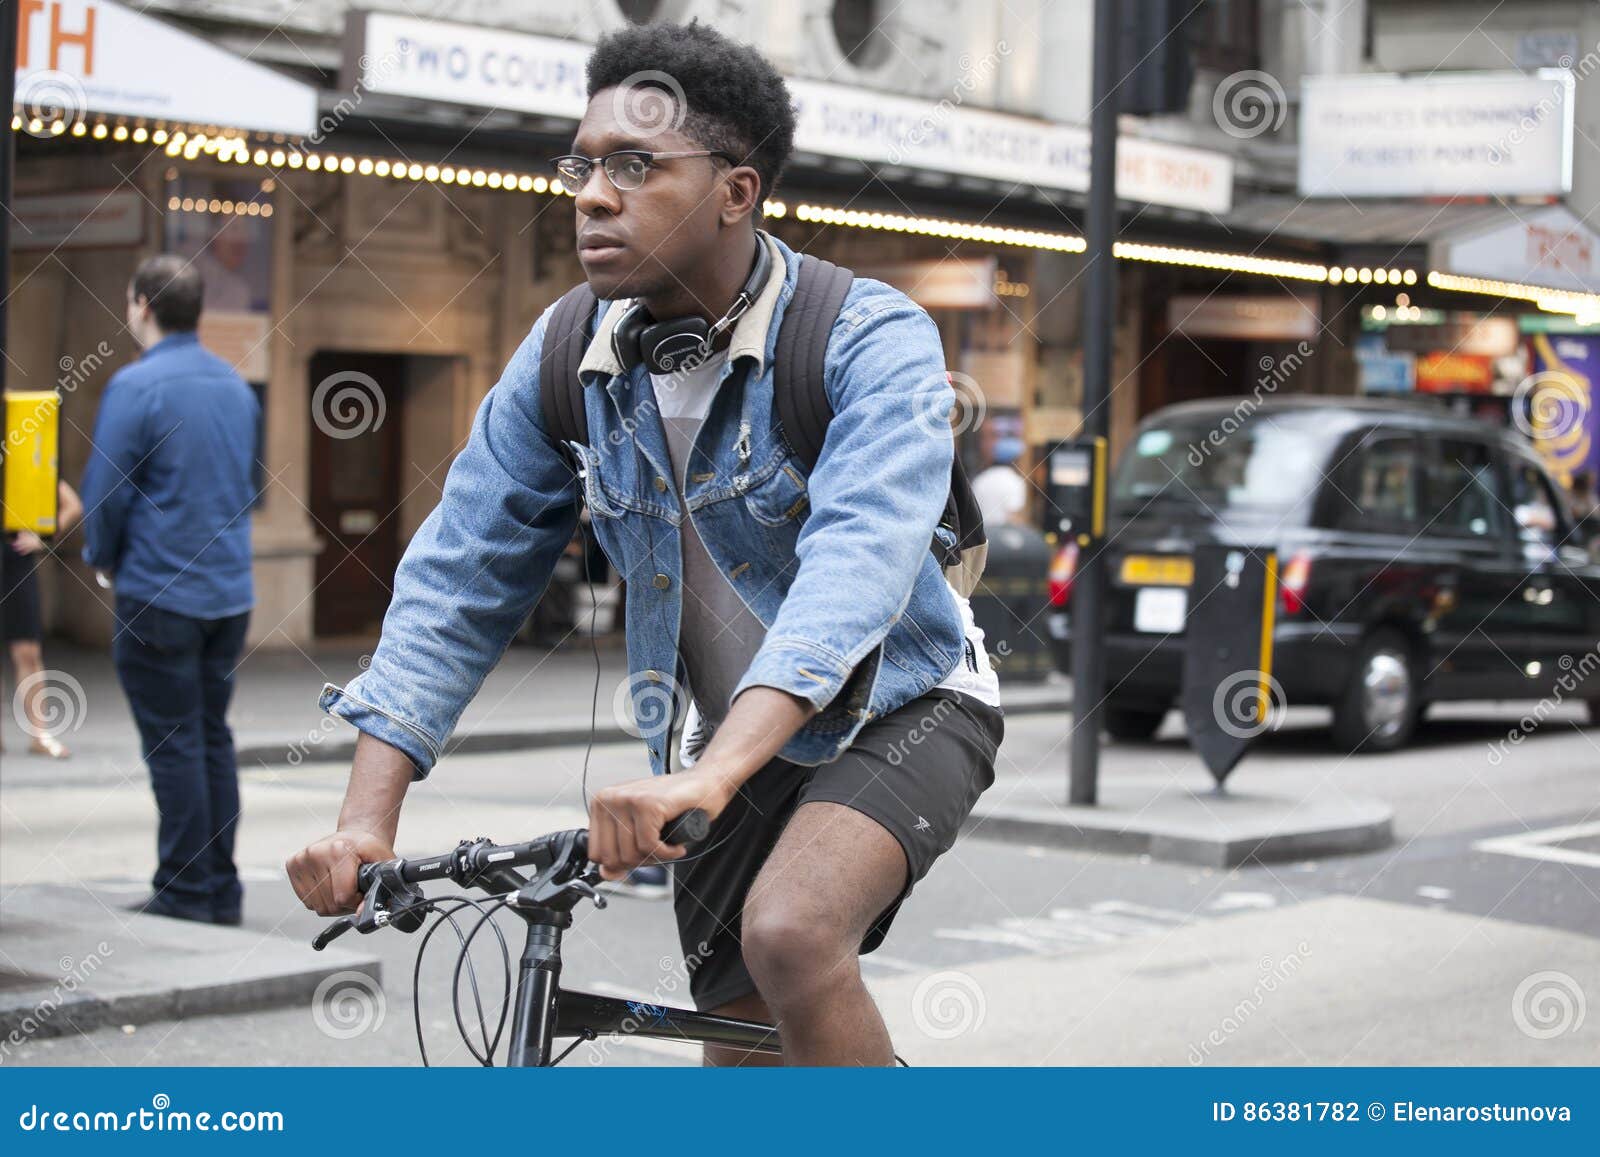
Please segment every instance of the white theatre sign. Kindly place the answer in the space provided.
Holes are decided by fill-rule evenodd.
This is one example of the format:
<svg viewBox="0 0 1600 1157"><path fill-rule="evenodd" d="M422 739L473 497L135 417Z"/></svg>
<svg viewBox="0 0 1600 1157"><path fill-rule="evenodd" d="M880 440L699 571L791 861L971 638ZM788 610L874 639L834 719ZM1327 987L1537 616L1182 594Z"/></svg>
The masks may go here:
<svg viewBox="0 0 1600 1157"><path fill-rule="evenodd" d="M171 123L208 125L305 136L315 130L317 109L315 89L248 61L173 26L107 0L16 0L6 8L15 10L19 21L15 108L24 116L59 116L70 121L92 112Z"/></svg>
<svg viewBox="0 0 1600 1157"><path fill-rule="evenodd" d="M786 78L797 116L795 147L800 151L1077 192L1088 189L1090 132L1084 127L969 107L950 100L933 102L864 89L797 78ZM585 63L593 47L581 42L378 12L352 13L352 33L347 42L360 58L347 58L346 84L369 91L577 120L586 108ZM1231 208L1234 163L1225 154L1126 136L1119 139L1118 194L1130 200L1219 214Z"/></svg>
<svg viewBox="0 0 1600 1157"><path fill-rule="evenodd" d="M1303 88L1300 121L1299 191L1304 196L1356 197L1559 196L1571 191L1574 124L1574 77L1568 69L1542 69L1535 73L1436 73L1417 78L1361 74L1306 77Z"/></svg>
<svg viewBox="0 0 1600 1157"><path fill-rule="evenodd" d="M1600 291L1600 238L1582 221L1562 206L1551 206L1520 212L1503 224L1465 237L1456 237L1432 247L1430 265L1455 273L1590 293Z"/></svg>

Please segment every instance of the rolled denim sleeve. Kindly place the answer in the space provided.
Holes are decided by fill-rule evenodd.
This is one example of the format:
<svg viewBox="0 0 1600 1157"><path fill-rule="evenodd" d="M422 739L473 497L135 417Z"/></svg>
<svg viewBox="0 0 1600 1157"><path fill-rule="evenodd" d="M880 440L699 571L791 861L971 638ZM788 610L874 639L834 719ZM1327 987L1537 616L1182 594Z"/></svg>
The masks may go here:
<svg viewBox="0 0 1600 1157"><path fill-rule="evenodd" d="M931 317L903 295L870 281L863 300L847 304L831 336L823 380L834 411L818 460L807 482L810 510L797 541L798 570L776 618L734 695L753 685L774 687L810 701L820 710L837 696L858 664L880 645L907 604L949 492L953 445L949 421L954 395L946 373L941 340Z"/></svg>
<svg viewBox="0 0 1600 1157"><path fill-rule="evenodd" d="M324 709L406 753L422 779L431 769L461 715L545 589L556 562L574 532L577 514L577 489L572 471L544 428L538 393L538 364L548 311L517 351L478 410L468 442L449 470L441 501L416 532L396 572L393 597L370 666L345 687L325 685L320 701Z"/></svg>

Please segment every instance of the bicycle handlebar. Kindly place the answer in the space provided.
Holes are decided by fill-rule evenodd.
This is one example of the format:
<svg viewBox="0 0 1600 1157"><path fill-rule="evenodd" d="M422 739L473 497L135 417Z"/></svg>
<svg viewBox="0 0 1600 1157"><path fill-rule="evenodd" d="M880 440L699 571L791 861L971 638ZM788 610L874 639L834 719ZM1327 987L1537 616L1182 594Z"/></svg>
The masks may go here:
<svg viewBox="0 0 1600 1157"><path fill-rule="evenodd" d="M696 844L704 840L709 833L710 821L708 814L703 809L695 808L681 815L666 826L661 833L662 842L673 846L681 845L686 846Z"/></svg>
<svg viewBox="0 0 1600 1157"><path fill-rule="evenodd" d="M462 884L492 867L518 868L531 866L541 870L551 865L557 848L569 832L557 832L521 843L509 845L467 845L446 854L414 860L401 860L399 877L409 885L448 877ZM709 830L709 816L697 807L669 822L661 834L661 842L672 845L690 845L704 839ZM370 863L361 865L358 877L359 890L365 893L377 877L381 864ZM573 853L576 859L587 855L587 831L581 829L573 833L576 837Z"/></svg>
<svg viewBox="0 0 1600 1157"><path fill-rule="evenodd" d="M465 845L445 854L414 860L401 859L398 864L398 876L404 883L413 884L448 878L464 884L491 867L514 868L532 866L542 870L550 865L555 847L568 833L562 831L514 845L495 845L484 843ZM370 890L384 865L380 863L366 863L359 868L357 889L363 894ZM586 855L587 832L576 831L575 855Z"/></svg>
<svg viewBox="0 0 1600 1157"><path fill-rule="evenodd" d="M448 853L417 859L362 864L358 872L358 890L366 895L386 869L393 869L401 882L407 885L448 878L466 887L492 869L534 867L540 872L553 866L562 846L571 840L566 862L580 867L587 862L587 829L553 833L522 843L498 846L484 841L465 843ZM707 837L711 820L702 809L692 809L667 824L660 835L663 844L691 846ZM339 917L315 937L311 946L319 951L355 925L354 917Z"/></svg>

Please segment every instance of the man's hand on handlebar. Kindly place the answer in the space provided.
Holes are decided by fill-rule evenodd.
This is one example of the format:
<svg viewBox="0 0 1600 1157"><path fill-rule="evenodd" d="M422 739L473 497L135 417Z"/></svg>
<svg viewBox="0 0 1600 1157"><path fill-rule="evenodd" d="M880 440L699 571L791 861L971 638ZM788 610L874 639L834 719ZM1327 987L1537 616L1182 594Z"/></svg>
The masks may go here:
<svg viewBox="0 0 1600 1157"><path fill-rule="evenodd" d="M361 898L357 883L358 870L362 864L393 859L396 854L387 841L368 832L357 830L342 830L315 842L290 857L285 866L295 891L306 907L326 917L352 913L360 906Z"/></svg>
<svg viewBox="0 0 1600 1157"><path fill-rule="evenodd" d="M285 863L292 885L306 907L326 917L354 912L362 901L356 885L360 864L391 859L400 809L415 770L405 753L364 732L357 741L350 779L336 832L296 853Z"/></svg>
<svg viewBox="0 0 1600 1157"><path fill-rule="evenodd" d="M726 807L738 785L729 778L698 766L692 771L647 778L605 788L594 795L589 808L588 859L600 866L602 878L613 880L623 878L631 869L645 863L674 861L685 855L685 848L660 842L660 834L670 822L691 809L702 809L712 820Z"/></svg>

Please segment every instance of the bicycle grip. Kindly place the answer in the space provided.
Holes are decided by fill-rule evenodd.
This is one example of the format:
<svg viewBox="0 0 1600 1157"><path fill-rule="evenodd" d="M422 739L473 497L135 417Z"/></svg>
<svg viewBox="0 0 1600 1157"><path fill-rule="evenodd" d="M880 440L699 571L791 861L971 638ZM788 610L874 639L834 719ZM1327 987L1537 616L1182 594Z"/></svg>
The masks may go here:
<svg viewBox="0 0 1600 1157"><path fill-rule="evenodd" d="M696 808L684 813L666 825L661 832L661 842L671 845L690 845L698 843L708 835L710 826L710 818L704 810Z"/></svg>
<svg viewBox="0 0 1600 1157"><path fill-rule="evenodd" d="M330 943L349 930L354 926L352 917L345 916L337 918L332 924L325 927L312 941L313 950L321 951Z"/></svg>

